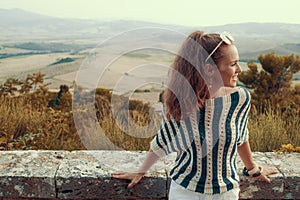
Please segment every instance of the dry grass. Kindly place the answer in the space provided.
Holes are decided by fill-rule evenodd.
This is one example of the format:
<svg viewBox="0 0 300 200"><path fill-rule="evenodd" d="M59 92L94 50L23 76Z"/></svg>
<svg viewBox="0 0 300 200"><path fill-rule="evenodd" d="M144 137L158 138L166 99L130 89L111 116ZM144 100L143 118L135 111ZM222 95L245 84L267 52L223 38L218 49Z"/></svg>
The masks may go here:
<svg viewBox="0 0 300 200"><path fill-rule="evenodd" d="M107 141L102 140L104 136L117 147L128 150L147 150L149 147L149 143L158 129L160 120L158 116L151 117L154 119L153 124L149 126L149 110L142 110L148 107L140 102L135 102L138 106L134 109L130 109L130 115L134 124L140 129L135 129L126 125L126 121L120 120L120 123L116 123L116 120L111 113L109 92L97 96L96 101L99 105L96 111L100 113L100 119L96 121L85 116L86 108L80 110L83 114L80 120L83 124L88 124L88 126L81 126L83 130L76 129L71 108L71 96L67 93L63 98L62 105L54 109L47 107L48 101L52 99L56 95L48 91L37 90L33 93L15 97L0 96L0 150L31 149L61 149L65 150L96 149L107 148ZM271 151L275 149L294 149L290 146L295 146L295 150L300 144L300 124L299 111L291 111L283 113L279 112L272 108L263 113L254 108L251 112L249 120L250 142L253 151ZM38 55L32 55L2 59L0 63L1 70L0 81L1 82L8 77L22 77L34 71L40 70L47 75L48 82L52 82L51 86L57 88L62 83L71 82L75 79L77 71L83 59L89 51L85 50L79 55L73 57L79 60L73 63L66 63L49 67L48 65L56 61L60 58L70 57L69 53L62 53ZM116 85L116 81L126 73L135 76L145 78L145 74L151 76L154 74L162 80L166 77L167 71L162 71L158 74L153 73L149 67L150 71L139 73L131 70L135 67L159 61L162 65L169 66L172 60L172 55L163 55L159 53L150 56L138 55L124 55L113 62L107 69L100 82L101 87L112 88ZM148 93L147 102L155 103L156 93ZM133 95L133 98L145 100L145 94L139 93ZM247 63L241 63L243 69L247 70ZM103 129L104 135L99 133L98 125ZM16 49L10 49L10 51L15 53ZM94 104L89 107L94 110ZM148 138L146 132L150 135Z"/></svg>
<svg viewBox="0 0 300 200"><path fill-rule="evenodd" d="M153 114L153 110L146 104L138 100L130 100L128 107L124 106L120 104L118 112L124 115L113 115L111 107L111 100L112 94L107 90L99 88L96 92L95 101L96 105L84 106L80 106L72 110L72 97L70 93L63 94L60 105L54 109L47 107L48 101L54 98L55 94L45 90L38 89L34 92L14 97L0 95L0 150L7 150L25 149L70 150L95 149L111 149L140 150L148 150L150 141L159 128L160 122L160 117ZM252 108L249 119L250 143L253 151L269 151L283 149L297 149L300 144L300 124L299 111L293 110L282 112L269 107L266 112L261 112L255 108ZM75 127L73 112L81 112L80 118L77 121L77 127ZM89 108L94 114L94 116L99 116L93 118L88 115ZM131 126L128 122L128 118L132 122ZM116 97L124 100L125 97Z"/></svg>
<svg viewBox="0 0 300 200"><path fill-rule="evenodd" d="M32 96L13 98L5 96L0 96L0 112L2 113L0 116L0 149L4 150L27 149L62 149L66 150L79 149L84 149L77 135L72 132L70 124L72 121L72 114L68 111L54 110L45 106L47 102L42 106L34 106L38 104L30 104L35 102L34 97ZM39 105L43 105L41 101Z"/></svg>
<svg viewBox="0 0 300 200"><path fill-rule="evenodd" d="M121 117L114 117L111 112L109 98L111 96L109 92L106 93L109 97L96 95L97 109L93 105L89 108L85 105L76 109L80 109L71 111L72 98L70 93L63 94L60 105L54 109L47 107L48 101L54 98L55 94L47 91L36 90L36 92L22 95L17 97L12 97L0 95L0 112L2 113L0 117L0 150L14 150L18 149L25 150L29 149L64 150L103 149L108 149L107 144L105 142L104 137L108 139L116 147L127 150L145 150L149 149L149 144L157 130L159 126L159 118L154 116L152 123L148 126L150 119L149 113L152 112L148 104L144 104L140 101L134 100L129 103L130 108L129 113L133 126L129 126L127 122ZM80 118L76 128L73 117L73 112L81 112ZM99 118L95 120L88 115L87 109L91 109L94 113L97 112ZM104 131L104 135L99 133L97 127L101 127ZM125 108L119 112L128 111ZM79 126L83 130L76 130ZM115 120L119 120L117 124ZM146 133L154 133L149 135Z"/></svg>
<svg viewBox="0 0 300 200"><path fill-rule="evenodd" d="M249 138L251 147L253 151L261 151L265 152L268 151L277 150L281 148L282 144L292 144L296 146L300 146L300 114L298 110L293 110L282 112L278 109L276 109L269 107L266 112L262 113L258 111L255 107L253 107L250 116L248 128L250 133Z"/></svg>

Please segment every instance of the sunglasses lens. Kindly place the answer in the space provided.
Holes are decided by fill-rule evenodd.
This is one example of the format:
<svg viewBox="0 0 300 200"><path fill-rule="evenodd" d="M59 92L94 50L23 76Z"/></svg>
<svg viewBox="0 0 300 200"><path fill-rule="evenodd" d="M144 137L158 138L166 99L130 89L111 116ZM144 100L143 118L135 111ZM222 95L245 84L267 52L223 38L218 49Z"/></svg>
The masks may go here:
<svg viewBox="0 0 300 200"><path fill-rule="evenodd" d="M222 40L215 48L208 56L205 61L206 63L208 60L219 47L222 43L223 42L224 42L228 45L231 45L234 40L234 38L227 32L222 32L224 33L220 34L220 37Z"/></svg>
<svg viewBox="0 0 300 200"><path fill-rule="evenodd" d="M234 40L234 38L227 32L222 32L224 33L220 34L221 39L227 44L230 45Z"/></svg>

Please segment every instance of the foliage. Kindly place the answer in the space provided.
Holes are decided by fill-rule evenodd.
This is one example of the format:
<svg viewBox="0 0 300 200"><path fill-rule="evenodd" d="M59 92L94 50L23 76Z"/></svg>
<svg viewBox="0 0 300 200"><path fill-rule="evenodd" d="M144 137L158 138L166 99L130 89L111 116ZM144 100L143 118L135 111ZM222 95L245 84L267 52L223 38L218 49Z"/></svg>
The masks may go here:
<svg viewBox="0 0 300 200"><path fill-rule="evenodd" d="M13 53L1 53L0 55L0 59L10 58L11 57L23 56L34 55L43 54L47 54L50 52L46 51L48 52L42 51L38 51L40 52L29 52Z"/></svg>
<svg viewBox="0 0 300 200"><path fill-rule="evenodd" d="M103 88L96 88L95 93L97 95L104 97L108 100L111 101L112 94L111 91L108 90Z"/></svg>
<svg viewBox="0 0 300 200"><path fill-rule="evenodd" d="M248 125L249 133L249 139L250 145L253 151L271 151L277 149L279 149L282 144L291 143L300 146L300 114L297 110L293 110L289 112L284 112L279 109L275 109L268 104L265 106L260 108L253 105L249 116L249 121ZM261 110L264 109L264 112Z"/></svg>
<svg viewBox="0 0 300 200"><path fill-rule="evenodd" d="M99 145L103 140L103 138L93 136L96 125L100 125L105 133L105 137L109 139L114 145L122 149L129 150L148 150L150 142L158 129L160 124L160 116L154 114L149 104L144 104L142 101L130 100L126 97L113 94L108 90L101 88L95 89L95 102L87 108L85 105L90 99L81 97L80 106L75 110L72 106L72 101L77 99L69 91L62 93L60 100L58 105L52 108L48 106L48 102L52 99L56 98L57 94L49 91L46 84L43 83L44 79L44 74L36 73L28 76L25 80L8 79L4 84L0 85L0 150L33 149L60 150L79 150L86 149L84 139L75 126L73 112L78 111L82 113L79 123L86 124L90 126L81 126L85 128L82 132L94 140L89 141L95 149L99 149ZM290 151L294 151L298 152L300 144L300 121L299 112L295 109L288 112L284 111L275 107L270 103L260 107L253 105L249 118L250 143L253 151L271 151L278 148L280 152ZM112 105L112 96L116 104L117 112L113 114ZM88 114L87 109L91 109L95 114L95 119L91 118ZM295 88L295 94L300 95L300 85ZM292 144L283 147L282 144ZM129 118L132 123L128 123ZM78 95L82 95L79 91Z"/></svg>
<svg viewBox="0 0 300 200"><path fill-rule="evenodd" d="M78 135L73 118L72 102L73 98L69 91L61 93L59 104L52 108L48 106L48 102L52 99L56 98L58 94L48 91L47 85L43 83L44 74L38 73L27 76L26 80L21 81L14 79L9 79L1 86L2 92L0 92L0 150L12 150L19 149L24 150L28 149L69 150L77 150L86 149L82 142L82 138ZM145 150L149 148L149 143L153 136L146 136L138 135L146 133L136 132L133 128L130 136L124 131L129 126L124 122L117 124L111 112L111 92L105 89L97 88L95 98L95 104L93 109L98 118L97 123L105 130L106 136L117 146L123 149L130 150L137 150L135 149ZM150 108L148 104L143 105L143 103L138 101L125 100L129 102L130 108L130 116L134 123L139 126L145 126L149 120L149 112ZM158 123L153 126L149 126L148 130L155 133L159 125ZM84 123L87 122L88 118L84 114L80 122ZM101 142L101 138L97 138L94 142ZM116 98L124 99L126 97L116 96ZM83 105L85 100L83 97L81 102ZM126 106L121 112L127 111ZM86 112L85 107L82 112ZM140 111L136 109L143 109ZM136 135L137 137L131 136Z"/></svg>
<svg viewBox="0 0 300 200"><path fill-rule="evenodd" d="M290 109L299 109L300 102L299 95L299 85L295 88L291 87L292 79L294 74L300 71L300 56L298 55L295 56L292 54L288 56L278 56L273 53L269 53L265 55L260 55L258 59L260 62L263 70L259 70L257 64L252 61L247 64L249 69L247 72L243 72L239 77L240 81L244 83L246 87L253 90L252 95L252 103L256 106L261 107L265 105L267 100L274 106L280 106L283 110Z"/></svg>
<svg viewBox="0 0 300 200"><path fill-rule="evenodd" d="M43 90L47 87L47 84L44 84L44 78L45 74L40 73L42 72L36 72L38 73L34 73L31 75L27 75L26 79L24 80L20 80L12 78L7 79L4 83L0 85L0 96L4 95L4 96L8 95L9 96L13 96L23 94L28 94L32 89L35 90L39 87L42 91Z"/></svg>
<svg viewBox="0 0 300 200"><path fill-rule="evenodd" d="M46 107L48 101L44 99L39 99L40 93L28 94L24 96L15 97L1 96L0 99L1 103L0 110L3 113L0 117L0 133L1 141L0 149L6 150L23 149L61 149L70 150L75 148L78 149L83 149L83 148L77 135L72 133L70 124L72 121L72 113L69 111L54 110ZM36 106L35 102L39 102L39 106Z"/></svg>
<svg viewBox="0 0 300 200"><path fill-rule="evenodd" d="M57 94L48 91L47 84L43 83L45 75L39 72L28 76L25 80L8 79L4 84L0 86L2 90L0 94L0 112L2 113L0 117L0 149L4 150L27 149L63 149L67 150L76 149L84 149L77 134L74 134L74 126L72 118L71 106L71 98L70 94L63 94L60 105L55 109L47 107L48 102Z"/></svg>
<svg viewBox="0 0 300 200"><path fill-rule="evenodd" d="M44 54L53 53L70 52L71 55L74 55L78 53L82 50L90 48L93 48L93 46L89 44L73 44L57 43L49 42L51 43L39 42L41 43L33 42L25 42L27 43L22 43L7 45L9 44L3 45L3 48L16 48L21 49L28 50L28 52L10 53L0 53L0 59L8 58L11 57L24 56L31 55ZM1 50L1 45L0 48Z"/></svg>
<svg viewBox="0 0 300 200"><path fill-rule="evenodd" d="M275 153L280 153L278 154L282 153L286 153L295 152L300 153L300 146L296 147L293 146L295 145L293 145L289 143L290 144L282 144L280 149L278 150L274 150Z"/></svg>
<svg viewBox="0 0 300 200"><path fill-rule="evenodd" d="M239 77L240 81L244 83L252 92L252 109L250 115L249 126L250 134L250 142L251 146L254 151L270 151L282 148L281 144L289 144L300 145L300 140L299 136L300 130L300 85L292 86L292 79L295 74L300 71L300 56L292 54L288 56L276 56L273 52L265 55L261 55L257 58L261 64L262 69L259 70L258 65L252 61L248 62L248 71L242 73Z"/></svg>
<svg viewBox="0 0 300 200"><path fill-rule="evenodd" d="M13 48L17 48L29 50L43 51L56 52L67 52L75 49L79 49L82 45L82 48L84 45L69 44L59 43L45 43L28 42L24 43L16 44L12 45Z"/></svg>
<svg viewBox="0 0 300 200"><path fill-rule="evenodd" d="M55 62L49 65L52 66L50 65L55 65L65 63L73 62L75 60L73 58L67 57L66 58L62 58Z"/></svg>

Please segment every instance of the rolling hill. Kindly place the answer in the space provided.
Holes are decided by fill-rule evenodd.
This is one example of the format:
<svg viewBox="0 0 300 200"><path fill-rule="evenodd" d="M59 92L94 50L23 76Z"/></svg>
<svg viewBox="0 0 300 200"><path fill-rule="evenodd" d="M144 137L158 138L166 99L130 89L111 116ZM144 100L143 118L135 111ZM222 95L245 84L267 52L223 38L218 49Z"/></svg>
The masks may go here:
<svg viewBox="0 0 300 200"><path fill-rule="evenodd" d="M143 21L135 21L121 20L109 21L93 20L71 19L59 18L47 16L18 9L0 9L0 45L13 44L27 42L49 42L58 41L71 44L77 43L86 44L97 44L122 32L145 27L155 27L168 29L187 34L195 30L205 30L205 32L219 32L228 31L235 37L236 43L239 49L241 59L257 59L258 55L273 51L277 54L282 55L288 55L292 53L300 54L300 24L268 23L254 23L228 24L220 26L201 26L197 27L179 26L171 24L161 24ZM171 46L175 39L165 35L156 35L151 37L151 41L170 43ZM141 35L135 35L136 39L143 38ZM138 34L147 34L147 31L141 32Z"/></svg>

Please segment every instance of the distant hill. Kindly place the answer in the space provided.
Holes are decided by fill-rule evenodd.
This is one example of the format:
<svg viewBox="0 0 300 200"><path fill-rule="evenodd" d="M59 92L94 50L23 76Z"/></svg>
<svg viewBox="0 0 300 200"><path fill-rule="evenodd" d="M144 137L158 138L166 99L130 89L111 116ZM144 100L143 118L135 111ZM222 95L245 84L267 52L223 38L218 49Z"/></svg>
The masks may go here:
<svg viewBox="0 0 300 200"><path fill-rule="evenodd" d="M300 24L271 23L244 23L240 24L230 24L222 26L214 27L206 27L208 31L215 32L222 32L223 29L231 33L236 39L237 46L239 47L240 53L240 57L245 58L256 59L258 55L267 53L272 51L280 55L290 55L291 53L300 54Z"/></svg>
<svg viewBox="0 0 300 200"><path fill-rule="evenodd" d="M55 20L56 18L30 12L19 9L0 9L0 23L1 27L9 27L17 25L19 26L23 26L34 25L34 26L39 25L47 21Z"/></svg>
<svg viewBox="0 0 300 200"><path fill-rule="evenodd" d="M193 27L165 24L160 24L151 22L141 21L120 20L112 21L72 19L59 18L47 16L18 9L0 9L0 46L4 44L31 42L41 41L45 42L50 41L62 41L67 43L71 43L79 40L83 43L97 43L122 32L144 27L158 27L165 28L188 34L193 31L201 29L207 32L219 32L227 31L231 33L234 37L239 50L241 59L257 59L258 54L264 54L273 50L277 54L284 55L288 55L292 53L300 54L300 24L268 23L252 23L230 24L219 26L205 26ZM170 38L165 35L155 35L150 39L172 44L174 38ZM139 33L142 34L147 34L147 31ZM136 36L138 42L139 36Z"/></svg>
<svg viewBox="0 0 300 200"><path fill-rule="evenodd" d="M287 43L289 44L284 44L282 45L278 44L278 45L271 48L258 51L250 52L241 53L240 56L240 57L245 58L249 58L256 59L258 55L273 52L277 55L289 55L293 53L295 54L299 54L300 56L300 42L299 44Z"/></svg>

